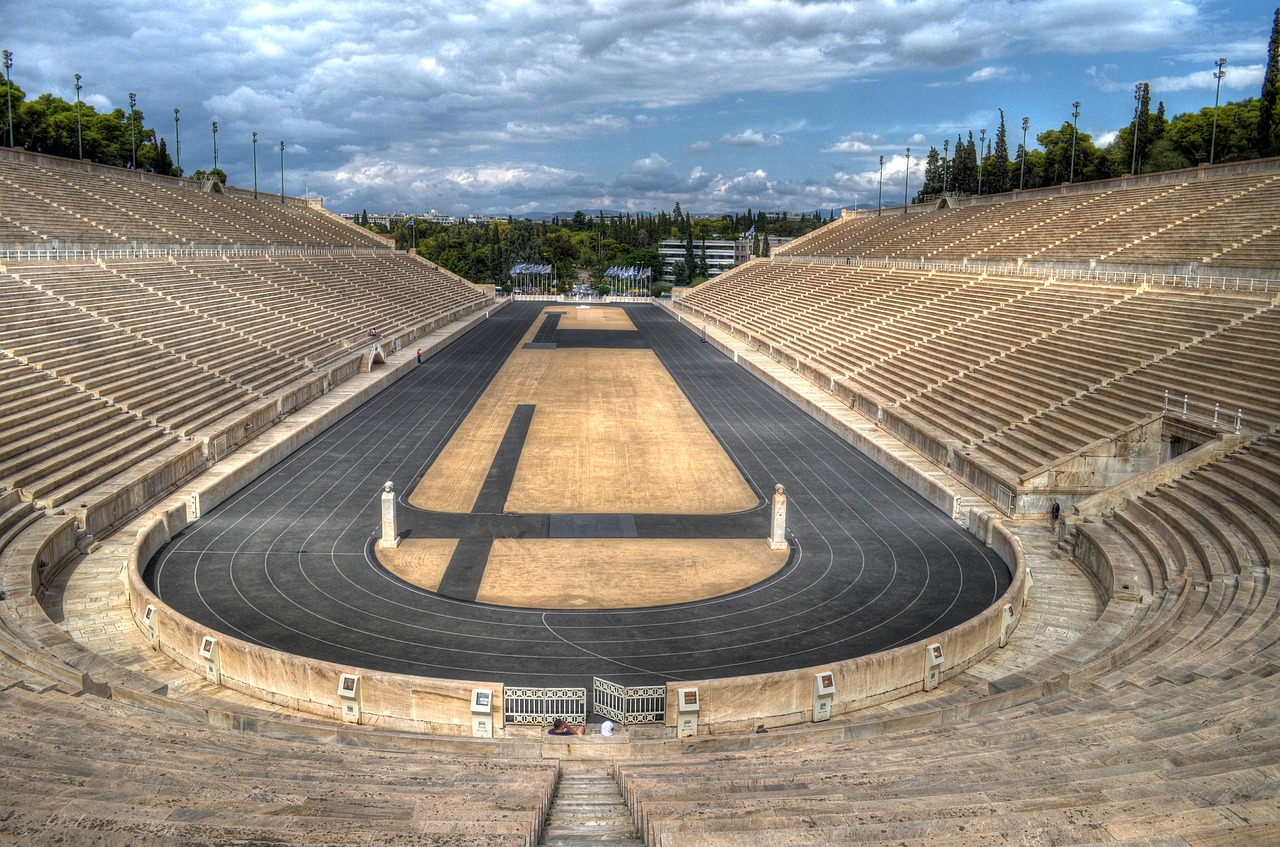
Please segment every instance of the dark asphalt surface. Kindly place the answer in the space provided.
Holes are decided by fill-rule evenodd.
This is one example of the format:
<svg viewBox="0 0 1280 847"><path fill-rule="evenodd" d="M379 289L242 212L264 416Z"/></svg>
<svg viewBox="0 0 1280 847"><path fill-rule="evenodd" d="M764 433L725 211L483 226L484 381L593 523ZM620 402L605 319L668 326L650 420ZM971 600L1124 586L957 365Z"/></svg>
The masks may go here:
<svg viewBox="0 0 1280 847"><path fill-rule="evenodd" d="M379 529L381 484L389 479L402 497L412 490L544 305L515 302L374 398L193 525L157 554L146 570L147 582L166 603L211 628L274 649L353 666L399 673L520 685L590 687L593 675L630 686L777 671L824 664L916 641L954 626L992 604L1009 585L1008 568L995 554L900 482L665 313L651 306L627 307L637 330L623 344L652 347L761 498L756 510L729 516L635 515L638 537L759 537L768 535L767 497L779 481L788 490L791 560L776 576L741 592L699 602L640 610L564 611L487 606L464 599L479 577L461 574L447 597L403 583L377 565L370 548ZM553 515L445 514L425 512L400 503L400 531L414 537L461 538L474 563L493 537L549 537ZM621 521L555 516L557 527L617 526ZM608 579L608 562L588 563L592 579ZM608 338L564 338L573 345L608 344Z"/></svg>

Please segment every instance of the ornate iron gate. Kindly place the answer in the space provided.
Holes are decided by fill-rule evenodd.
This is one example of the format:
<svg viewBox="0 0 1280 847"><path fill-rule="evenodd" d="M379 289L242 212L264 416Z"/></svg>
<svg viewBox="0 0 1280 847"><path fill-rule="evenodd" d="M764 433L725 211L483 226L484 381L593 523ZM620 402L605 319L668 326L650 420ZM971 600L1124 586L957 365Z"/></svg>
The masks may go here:
<svg viewBox="0 0 1280 847"><path fill-rule="evenodd" d="M666 720L666 687L662 685L629 688L600 678L593 678L593 712L623 725L642 723L660 723Z"/></svg>

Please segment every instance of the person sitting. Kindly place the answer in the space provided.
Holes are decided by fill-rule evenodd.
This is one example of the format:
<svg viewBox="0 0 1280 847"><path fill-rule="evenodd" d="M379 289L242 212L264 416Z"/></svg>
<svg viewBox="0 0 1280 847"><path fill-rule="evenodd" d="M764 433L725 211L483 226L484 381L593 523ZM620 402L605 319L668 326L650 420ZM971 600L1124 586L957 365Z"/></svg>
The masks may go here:
<svg viewBox="0 0 1280 847"><path fill-rule="evenodd" d="M552 727L548 730L548 734L553 735L576 735L581 734L581 729L570 726L563 718L556 718L553 723Z"/></svg>

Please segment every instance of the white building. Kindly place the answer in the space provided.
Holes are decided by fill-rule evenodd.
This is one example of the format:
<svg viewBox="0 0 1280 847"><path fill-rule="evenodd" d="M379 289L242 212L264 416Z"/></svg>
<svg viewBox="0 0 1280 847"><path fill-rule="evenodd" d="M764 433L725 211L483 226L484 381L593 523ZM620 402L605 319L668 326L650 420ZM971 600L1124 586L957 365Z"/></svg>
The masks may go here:
<svg viewBox="0 0 1280 847"><path fill-rule="evenodd" d="M695 262L701 260L704 250L710 278L714 277L738 265L746 262L750 257L750 241L743 239L732 240L722 239L695 240L693 246L693 255ZM673 267L676 262L685 260L686 242L682 239L665 239L658 244L658 251L663 261L663 271L661 280L669 282L674 279Z"/></svg>

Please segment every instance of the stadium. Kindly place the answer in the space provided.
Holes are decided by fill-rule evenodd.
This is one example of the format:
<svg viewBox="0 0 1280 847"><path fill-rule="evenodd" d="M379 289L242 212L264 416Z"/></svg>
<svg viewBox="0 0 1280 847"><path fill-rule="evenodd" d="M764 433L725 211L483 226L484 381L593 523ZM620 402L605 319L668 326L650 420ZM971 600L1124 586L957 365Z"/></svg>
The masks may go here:
<svg viewBox="0 0 1280 847"><path fill-rule="evenodd" d="M0 690L4 843L805 845L810 844L1263 844L1280 842L1275 673L1280 614L1268 570L1280 554L1280 311L1280 160L1268 159L853 213L706 283L654 304L582 307L552 298L507 298L402 252L310 201L7 150L0 151L0 283L5 290L0 388ZM562 716L588 733L562 738L545 733Z"/></svg>

